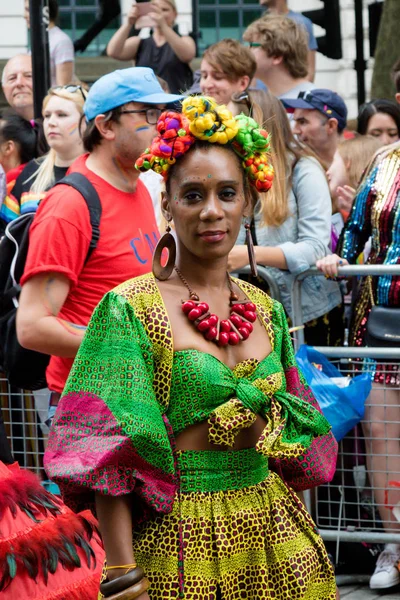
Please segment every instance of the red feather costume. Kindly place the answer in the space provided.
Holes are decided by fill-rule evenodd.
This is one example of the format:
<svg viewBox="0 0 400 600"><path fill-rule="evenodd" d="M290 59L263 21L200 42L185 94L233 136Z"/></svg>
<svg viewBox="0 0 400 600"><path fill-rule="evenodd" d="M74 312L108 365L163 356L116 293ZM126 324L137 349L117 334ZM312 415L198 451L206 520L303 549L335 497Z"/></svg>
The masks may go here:
<svg viewBox="0 0 400 600"><path fill-rule="evenodd" d="M28 471L20 470L17 463L7 466L0 461L0 595L3 600L12 600L27 598L31 600L97 600L104 555L96 525L96 521L90 511L75 514L62 503L61 499L44 490L36 476Z"/></svg>

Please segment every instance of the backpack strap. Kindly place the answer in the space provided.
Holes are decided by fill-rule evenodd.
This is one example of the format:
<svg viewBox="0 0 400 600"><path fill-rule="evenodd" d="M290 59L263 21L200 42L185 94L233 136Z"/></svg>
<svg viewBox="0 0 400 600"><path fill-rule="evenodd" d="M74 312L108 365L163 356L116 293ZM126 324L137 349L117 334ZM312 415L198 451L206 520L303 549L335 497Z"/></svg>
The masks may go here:
<svg viewBox="0 0 400 600"><path fill-rule="evenodd" d="M100 223L102 212L102 207L100 199L97 192L92 184L85 175L77 172L73 172L56 183L55 185L69 185L80 193L84 199L89 211L90 221L92 231L92 235L88 251L85 260L85 265L97 246L100 235Z"/></svg>

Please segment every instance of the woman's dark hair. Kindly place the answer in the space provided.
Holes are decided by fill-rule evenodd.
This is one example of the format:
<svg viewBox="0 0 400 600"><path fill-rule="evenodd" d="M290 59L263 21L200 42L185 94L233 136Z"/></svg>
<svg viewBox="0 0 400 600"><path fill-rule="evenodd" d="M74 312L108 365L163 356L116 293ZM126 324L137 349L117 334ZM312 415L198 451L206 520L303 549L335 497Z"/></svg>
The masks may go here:
<svg viewBox="0 0 400 600"><path fill-rule="evenodd" d="M103 139L95 123L94 119L88 122L86 129L82 132L82 138L84 149L88 152L92 152L96 147L100 145ZM122 107L118 107L114 109L105 113L105 121L114 121L119 123L121 112ZM84 113L81 117L79 125L81 131L81 126L85 118Z"/></svg>
<svg viewBox="0 0 400 600"><path fill-rule="evenodd" d="M14 113L5 113L1 116L0 125L0 144L11 140L18 146L20 159L20 164L24 164L37 157L41 154L39 147L40 129L40 125L34 121L29 121Z"/></svg>
<svg viewBox="0 0 400 600"><path fill-rule="evenodd" d="M58 4L57 0L48 0L49 10L49 18L50 22L56 22L58 18L59 10Z"/></svg>
<svg viewBox="0 0 400 600"><path fill-rule="evenodd" d="M378 113L384 113L390 116L395 122L397 127L399 138L400 136L400 106L394 101L383 99L376 99L364 104L360 107L357 122L357 132L363 135L367 135L368 125L372 116Z"/></svg>

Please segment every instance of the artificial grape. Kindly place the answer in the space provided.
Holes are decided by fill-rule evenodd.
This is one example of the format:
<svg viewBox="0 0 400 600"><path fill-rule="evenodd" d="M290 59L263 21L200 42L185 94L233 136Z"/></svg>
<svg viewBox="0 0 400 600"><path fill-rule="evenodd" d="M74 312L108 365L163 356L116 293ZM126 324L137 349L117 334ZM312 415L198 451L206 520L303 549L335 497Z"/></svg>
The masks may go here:
<svg viewBox="0 0 400 600"><path fill-rule="evenodd" d="M241 327L244 328L248 329L248 330L250 334L253 330L253 325L250 323L246 321L247 322L243 322Z"/></svg>
<svg viewBox="0 0 400 600"><path fill-rule="evenodd" d="M241 326L243 322L239 315L233 314L230 318L231 322L233 323L235 327L239 327Z"/></svg>
<svg viewBox="0 0 400 600"><path fill-rule="evenodd" d="M218 324L218 319L217 315L213 314L208 318L211 327L213 327Z"/></svg>
<svg viewBox="0 0 400 600"><path fill-rule="evenodd" d="M237 304L232 307L232 312L235 312L239 314L243 314L245 312L245 308L243 304Z"/></svg>
<svg viewBox="0 0 400 600"><path fill-rule="evenodd" d="M188 317L190 321L194 321L200 317L201 315L202 317L202 312L201 310L197 308L193 308L188 314Z"/></svg>
<svg viewBox="0 0 400 600"><path fill-rule="evenodd" d="M205 319L201 321L200 322L196 327L200 332L204 332L208 330L210 328L210 324L208 319Z"/></svg>
<svg viewBox="0 0 400 600"><path fill-rule="evenodd" d="M212 341L216 339L217 335L217 328L215 327L211 327L207 332L205 335L206 339L210 341Z"/></svg>
<svg viewBox="0 0 400 600"><path fill-rule="evenodd" d="M209 305L207 303L203 302L202 302L197 305L197 308L201 309L203 314L207 313L209 310Z"/></svg>
<svg viewBox="0 0 400 600"><path fill-rule="evenodd" d="M254 303L250 302L249 302L245 304L245 310L247 311L256 312L256 305Z"/></svg>
<svg viewBox="0 0 400 600"><path fill-rule="evenodd" d="M246 311L243 316L249 321L251 322L255 322L257 317L256 315L257 314L252 311Z"/></svg>
<svg viewBox="0 0 400 600"><path fill-rule="evenodd" d="M184 313L187 314L193 309L194 309L196 305L195 304L194 302L189 300L189 301L184 302L181 307Z"/></svg>
<svg viewBox="0 0 400 600"><path fill-rule="evenodd" d="M247 327L240 327L238 330L244 340L245 340L249 337L250 333L250 332Z"/></svg>
<svg viewBox="0 0 400 600"><path fill-rule="evenodd" d="M232 345L237 345L240 341L239 335L235 332L231 332L230 334L229 332L229 344Z"/></svg>
<svg viewBox="0 0 400 600"><path fill-rule="evenodd" d="M229 341L229 333L227 332L221 332L219 336L218 344L221 346L224 346L228 345Z"/></svg>
<svg viewBox="0 0 400 600"><path fill-rule="evenodd" d="M220 324L220 331L225 333L229 333L231 330L231 326L228 320L222 320Z"/></svg>

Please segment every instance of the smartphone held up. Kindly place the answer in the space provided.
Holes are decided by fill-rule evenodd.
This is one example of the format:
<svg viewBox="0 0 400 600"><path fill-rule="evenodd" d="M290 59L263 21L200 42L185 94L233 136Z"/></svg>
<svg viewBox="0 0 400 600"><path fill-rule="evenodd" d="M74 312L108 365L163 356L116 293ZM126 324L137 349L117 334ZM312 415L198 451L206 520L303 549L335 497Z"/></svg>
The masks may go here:
<svg viewBox="0 0 400 600"><path fill-rule="evenodd" d="M150 2L138 2L134 5L137 7L137 14L138 16L135 25L135 29L140 29L146 27L154 27L155 23L154 22L149 15L154 9L154 5Z"/></svg>

